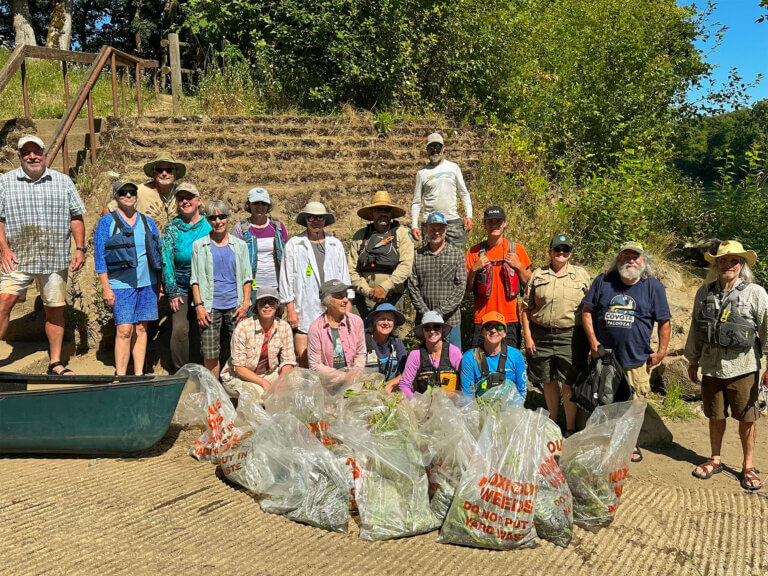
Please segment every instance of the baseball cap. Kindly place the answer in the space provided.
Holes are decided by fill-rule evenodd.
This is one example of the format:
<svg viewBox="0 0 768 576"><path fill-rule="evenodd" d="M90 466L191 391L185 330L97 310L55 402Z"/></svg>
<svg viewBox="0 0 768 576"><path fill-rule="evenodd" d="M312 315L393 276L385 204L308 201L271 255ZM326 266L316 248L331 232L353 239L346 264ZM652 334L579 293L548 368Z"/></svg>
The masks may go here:
<svg viewBox="0 0 768 576"><path fill-rule="evenodd" d="M337 279L333 279L325 282L321 285L320 290L320 295L321 299L326 297L328 295L348 290L351 286Z"/></svg>
<svg viewBox="0 0 768 576"><path fill-rule="evenodd" d="M279 301L279 296L277 288L269 286L259 286L256 290L256 295L254 300L256 301L267 298L273 298Z"/></svg>
<svg viewBox="0 0 768 576"><path fill-rule="evenodd" d="M42 139L34 135L27 135L20 138L18 142L18 149L21 150L24 145L30 142L32 142L39 146L40 148L45 149L45 145Z"/></svg>
<svg viewBox="0 0 768 576"><path fill-rule="evenodd" d="M441 134L434 132L436 133L431 133L427 138L427 146L428 146L433 143L438 143L442 145L444 145L444 141L442 136L441 135Z"/></svg>
<svg viewBox="0 0 768 576"><path fill-rule="evenodd" d="M482 316L481 322L483 326L487 323L497 323L502 324L506 326L506 320L503 314L495 311L491 311Z"/></svg>
<svg viewBox="0 0 768 576"><path fill-rule="evenodd" d="M199 191L195 185L189 182L182 182L175 187L174 194L177 194L181 192L186 192L191 194L199 198L200 196Z"/></svg>
<svg viewBox="0 0 768 576"><path fill-rule="evenodd" d="M254 203L255 202L265 202L271 206L271 203L268 191L265 189L260 187L256 187L251 189L248 193L248 202Z"/></svg>
<svg viewBox="0 0 768 576"><path fill-rule="evenodd" d="M497 219L506 220L506 214L503 208L496 206L491 206L485 210L483 220L493 219Z"/></svg>
<svg viewBox="0 0 768 576"><path fill-rule="evenodd" d="M133 188L134 190L138 190L138 186L131 182L117 181L113 183L113 196L117 196L119 191L126 188Z"/></svg>
<svg viewBox="0 0 768 576"><path fill-rule="evenodd" d="M552 238L549 245L549 249L553 249L557 246L564 245L570 248L574 247L573 246L573 242L569 236L563 235L557 235Z"/></svg>
<svg viewBox="0 0 768 576"><path fill-rule="evenodd" d="M442 213L436 212L432 212L428 217L425 223L426 225L433 224L440 224L447 225L447 221L445 217Z"/></svg>
<svg viewBox="0 0 768 576"><path fill-rule="evenodd" d="M644 254L644 248L641 243L634 241L630 241L625 243L620 246L619 252L622 252L626 250L631 250L636 252L640 254Z"/></svg>

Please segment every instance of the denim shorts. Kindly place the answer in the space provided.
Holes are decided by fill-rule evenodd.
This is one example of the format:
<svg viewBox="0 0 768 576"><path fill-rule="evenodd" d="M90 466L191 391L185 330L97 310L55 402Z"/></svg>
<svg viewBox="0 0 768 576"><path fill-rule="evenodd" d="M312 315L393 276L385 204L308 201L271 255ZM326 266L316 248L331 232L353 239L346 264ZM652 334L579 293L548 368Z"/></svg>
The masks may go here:
<svg viewBox="0 0 768 576"><path fill-rule="evenodd" d="M150 286L138 288L126 288L114 289L115 299L113 309L113 313L116 325L127 324L135 324L139 322L158 320L158 295L156 286Z"/></svg>

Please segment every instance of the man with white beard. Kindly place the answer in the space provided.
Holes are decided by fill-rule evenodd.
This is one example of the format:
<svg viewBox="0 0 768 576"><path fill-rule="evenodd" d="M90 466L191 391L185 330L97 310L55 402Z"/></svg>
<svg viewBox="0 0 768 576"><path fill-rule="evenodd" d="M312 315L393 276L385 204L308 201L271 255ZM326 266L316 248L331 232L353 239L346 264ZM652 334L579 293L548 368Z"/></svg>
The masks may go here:
<svg viewBox="0 0 768 576"><path fill-rule="evenodd" d="M638 395L645 396L650 392L650 370L661 362L666 354L671 332L670 321L671 316L664 287L656 277L651 256L645 252L643 246L637 242L627 242L621 246L618 255L607 264L604 272L597 277L583 300L583 326L589 342L592 356L597 358L599 346L612 350ZM650 343L654 322L658 325L659 348L653 353ZM631 460L638 463L643 457L637 448Z"/></svg>

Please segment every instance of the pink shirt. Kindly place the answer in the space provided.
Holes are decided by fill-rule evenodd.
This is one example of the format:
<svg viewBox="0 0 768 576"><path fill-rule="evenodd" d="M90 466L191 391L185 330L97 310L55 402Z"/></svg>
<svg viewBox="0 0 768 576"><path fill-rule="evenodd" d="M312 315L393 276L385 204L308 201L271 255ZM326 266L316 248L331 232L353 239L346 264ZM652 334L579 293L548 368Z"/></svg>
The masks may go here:
<svg viewBox="0 0 768 576"><path fill-rule="evenodd" d="M310 324L308 335L308 354L309 368L325 374L334 372L333 366L334 344L331 334L331 330L325 313ZM339 324L338 330L348 368L365 368L366 350L365 337L363 321L358 315L348 312Z"/></svg>

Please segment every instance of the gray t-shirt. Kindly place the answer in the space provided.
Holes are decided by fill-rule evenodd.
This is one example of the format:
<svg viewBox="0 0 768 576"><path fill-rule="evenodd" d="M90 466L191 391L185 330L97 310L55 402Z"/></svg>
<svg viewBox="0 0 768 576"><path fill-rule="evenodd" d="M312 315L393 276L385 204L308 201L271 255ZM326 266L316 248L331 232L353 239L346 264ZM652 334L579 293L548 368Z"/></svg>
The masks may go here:
<svg viewBox="0 0 768 576"><path fill-rule="evenodd" d="M317 271L321 284L325 282L324 268L325 256L325 241L321 242L309 242L311 244L318 267Z"/></svg>

